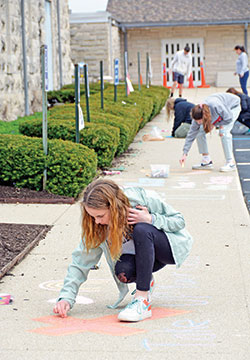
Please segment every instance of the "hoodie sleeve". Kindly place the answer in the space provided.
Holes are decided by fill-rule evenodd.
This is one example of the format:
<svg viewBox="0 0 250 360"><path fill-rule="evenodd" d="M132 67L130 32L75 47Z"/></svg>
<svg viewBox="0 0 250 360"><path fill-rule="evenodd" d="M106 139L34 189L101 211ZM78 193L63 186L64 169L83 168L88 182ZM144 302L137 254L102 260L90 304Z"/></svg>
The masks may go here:
<svg viewBox="0 0 250 360"><path fill-rule="evenodd" d="M63 287L61 290L59 297L56 301L64 300L68 301L72 309L73 306L80 287L82 283L84 283L87 279L88 274L90 270L93 266L97 264L101 257L103 251L100 247L93 249L91 249L88 253L82 242L81 242L79 246L76 248L72 254L72 263L69 265L66 277L65 276Z"/></svg>
<svg viewBox="0 0 250 360"><path fill-rule="evenodd" d="M185 143L183 149L183 153L187 155L191 147L194 140L195 140L200 129L200 125L194 120L192 120L191 125L191 126L185 140Z"/></svg>
<svg viewBox="0 0 250 360"><path fill-rule="evenodd" d="M171 63L170 64L170 69L173 70L174 63L175 64L178 60L178 54L176 53Z"/></svg>
<svg viewBox="0 0 250 360"><path fill-rule="evenodd" d="M182 214L174 209L169 205L157 198L148 197L144 190L144 197L145 205L153 216L153 224L157 229L165 231L167 233L172 233L177 232L184 228L185 228L185 222Z"/></svg>
<svg viewBox="0 0 250 360"><path fill-rule="evenodd" d="M192 58L190 53L189 62L187 68L187 78L188 80L190 76L192 71Z"/></svg>

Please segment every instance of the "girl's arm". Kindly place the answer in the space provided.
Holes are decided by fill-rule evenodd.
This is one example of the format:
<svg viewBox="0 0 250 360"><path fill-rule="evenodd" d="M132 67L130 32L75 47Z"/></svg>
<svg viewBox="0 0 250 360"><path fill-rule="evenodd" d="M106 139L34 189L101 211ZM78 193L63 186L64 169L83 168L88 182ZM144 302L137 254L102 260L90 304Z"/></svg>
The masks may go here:
<svg viewBox="0 0 250 360"><path fill-rule="evenodd" d="M145 200L146 204L145 205L152 216L152 223L157 229L162 230L166 232L177 232L185 227L185 222L182 214L178 211L177 211L169 205L159 199L147 197L145 192Z"/></svg>
<svg viewBox="0 0 250 360"><path fill-rule="evenodd" d="M183 153L187 155L191 147L194 140L195 140L200 129L200 125L194 120L192 120L191 126L185 140L185 143L183 149Z"/></svg>
<svg viewBox="0 0 250 360"><path fill-rule="evenodd" d="M87 280L88 273L93 266L97 264L101 257L102 253L102 249L98 247L99 248L91 249L88 253L82 242L80 244L72 254L72 263L69 265L66 277L65 276L64 283L63 288L62 288L57 302L66 301L68 302L70 308L72 308L75 302L76 296L77 296L80 285Z"/></svg>

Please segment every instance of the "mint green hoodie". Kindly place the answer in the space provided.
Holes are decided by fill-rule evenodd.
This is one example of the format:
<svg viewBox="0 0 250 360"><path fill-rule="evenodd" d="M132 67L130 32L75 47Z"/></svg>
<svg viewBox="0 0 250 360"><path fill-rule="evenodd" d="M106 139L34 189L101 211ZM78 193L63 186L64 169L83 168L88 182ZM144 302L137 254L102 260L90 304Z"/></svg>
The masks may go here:
<svg viewBox="0 0 250 360"><path fill-rule="evenodd" d="M152 214L153 224L156 228L165 232L169 240L176 266L179 267L189 254L193 241L192 237L185 228L185 222L181 213L175 210L169 205L158 199L147 196L147 195L144 189L137 187L130 187L122 189L128 198L132 207L135 208L137 205L146 206L150 214ZM88 253L84 245L84 241L81 241L80 244L72 254L72 263L69 265L67 274L64 281L64 284L57 301L64 300L68 301L72 309L79 289L79 288L87 279L88 274L91 268L98 263L103 253L105 256L113 277L119 290L119 298L113 305L107 306L110 308L116 308L125 297L128 292L128 288L127 284L120 282L116 276L114 268L116 262L112 260L108 246L106 241L96 248L91 249Z"/></svg>

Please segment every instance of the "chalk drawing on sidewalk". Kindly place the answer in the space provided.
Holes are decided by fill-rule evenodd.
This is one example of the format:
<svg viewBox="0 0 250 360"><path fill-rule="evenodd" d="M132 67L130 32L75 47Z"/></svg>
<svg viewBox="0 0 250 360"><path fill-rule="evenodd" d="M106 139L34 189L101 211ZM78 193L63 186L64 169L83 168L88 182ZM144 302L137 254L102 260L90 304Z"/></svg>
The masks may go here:
<svg viewBox="0 0 250 360"><path fill-rule="evenodd" d="M169 295L169 292L155 293L154 291L154 298L157 298L164 301L165 302L159 303L160 306L165 307L186 308L200 306L204 306L209 304L210 297L206 296L192 295Z"/></svg>
<svg viewBox="0 0 250 360"><path fill-rule="evenodd" d="M167 194L166 196L168 200L189 200L198 201L202 200L207 201L220 201L225 199L225 195L209 194L193 194L186 193L188 194Z"/></svg>
<svg viewBox="0 0 250 360"><path fill-rule="evenodd" d="M81 296L77 296L76 299L76 304L82 304L86 305L91 304L94 302L92 299L85 297ZM55 299L50 299L46 302L52 303L56 303L57 302L57 298L53 298Z"/></svg>
<svg viewBox="0 0 250 360"><path fill-rule="evenodd" d="M143 178L139 178L137 182L126 182L125 184L126 186L130 186L151 187L161 187L165 186L165 179L159 179Z"/></svg>
<svg viewBox="0 0 250 360"><path fill-rule="evenodd" d="M40 288L45 290L54 291L60 291L61 287L62 289L63 284L63 280L50 280L45 282L44 282L39 285Z"/></svg>
<svg viewBox="0 0 250 360"><path fill-rule="evenodd" d="M117 315L108 315L103 317L84 319L75 318L70 316L66 318L62 318L58 316L49 316L33 319L35 321L43 323L50 325L49 327L41 327L28 331L34 333L41 334L49 336L59 336L72 334L77 333L89 332L109 335L114 336L125 336L134 335L147 332L148 330L141 328L142 329L130 327L125 323L118 320ZM179 315L189 313L189 311L166 308L152 308L152 317L143 321L150 321Z"/></svg>
<svg viewBox="0 0 250 360"><path fill-rule="evenodd" d="M209 181L208 182L204 182L205 185L228 185L233 182L233 177L231 176L211 176L213 177L209 177Z"/></svg>
<svg viewBox="0 0 250 360"><path fill-rule="evenodd" d="M107 284L109 281L109 279L102 279L98 278L100 279L88 279L88 283L84 284L79 290L79 292L83 293L88 292L86 293L101 292L103 284ZM50 280L40 284L39 287L42 289L50 291L55 291L59 292L63 286L63 284L64 280Z"/></svg>
<svg viewBox="0 0 250 360"><path fill-rule="evenodd" d="M194 170L186 172L185 168L180 168L182 169L171 169L171 174L178 174L191 175L195 175L206 174L211 173L211 170Z"/></svg>
<svg viewBox="0 0 250 360"><path fill-rule="evenodd" d="M178 185L177 186L173 186L170 188L181 189L194 189L196 187L196 183L195 182L181 181L177 181Z"/></svg>
<svg viewBox="0 0 250 360"><path fill-rule="evenodd" d="M157 289L158 289L161 291L165 289L173 289L182 288L180 289L188 288L192 288L197 286L195 279L187 274L181 274L175 273L172 278L172 282L169 278L169 281L167 285L157 285Z"/></svg>
<svg viewBox="0 0 250 360"><path fill-rule="evenodd" d="M152 340L145 338L142 343L143 348L148 351L152 351L156 348L170 347L199 346L210 346L215 345L216 334L211 331L210 326L210 320L200 321L196 321L189 319L182 319L177 321L173 322L171 327L164 328L160 330L154 330L150 333L152 336L161 334L162 336L166 335L166 341L158 342L157 343Z"/></svg>

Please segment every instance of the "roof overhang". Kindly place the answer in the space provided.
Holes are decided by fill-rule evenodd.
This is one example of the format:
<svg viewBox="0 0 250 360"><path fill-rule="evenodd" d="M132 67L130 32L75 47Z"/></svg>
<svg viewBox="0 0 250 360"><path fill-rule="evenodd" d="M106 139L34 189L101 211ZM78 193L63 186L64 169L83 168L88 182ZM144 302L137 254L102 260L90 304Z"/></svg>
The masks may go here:
<svg viewBox="0 0 250 360"><path fill-rule="evenodd" d="M247 20L237 20L217 21L213 21L207 22L209 21L185 22L159 22L155 23L153 22L133 23L124 23L120 22L118 25L122 30L126 29L141 28L149 28L170 27L174 27L195 26L204 26L225 25L244 25L248 24L250 21L249 19Z"/></svg>

